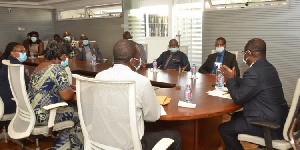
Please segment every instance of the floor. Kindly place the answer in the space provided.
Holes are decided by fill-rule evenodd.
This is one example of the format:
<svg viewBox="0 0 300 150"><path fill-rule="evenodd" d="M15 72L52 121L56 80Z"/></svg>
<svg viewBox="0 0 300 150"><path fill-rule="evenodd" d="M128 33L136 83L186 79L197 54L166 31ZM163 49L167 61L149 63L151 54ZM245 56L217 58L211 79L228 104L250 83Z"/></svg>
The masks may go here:
<svg viewBox="0 0 300 150"><path fill-rule="evenodd" d="M19 150L20 148L20 146L10 141L9 140L6 144L4 140L1 140L0 143L0 150ZM51 147L54 141L55 140L50 137L46 137L48 138L44 138L40 139L40 143L41 149L45 149ZM245 149L246 150L256 150L257 146L257 145L249 143L243 142L242 143L242 144ZM27 141L26 146L27 147L31 148L35 148L35 142L33 141L25 140ZM230 116L228 115L224 115L223 120L225 122L229 120L230 118Z"/></svg>

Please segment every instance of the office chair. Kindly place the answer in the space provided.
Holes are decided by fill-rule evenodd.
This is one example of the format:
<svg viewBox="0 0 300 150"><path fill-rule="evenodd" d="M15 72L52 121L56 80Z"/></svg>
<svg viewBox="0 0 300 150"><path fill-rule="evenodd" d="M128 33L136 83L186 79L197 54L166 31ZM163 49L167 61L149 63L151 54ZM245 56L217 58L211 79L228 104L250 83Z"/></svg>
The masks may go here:
<svg viewBox="0 0 300 150"><path fill-rule="evenodd" d="M13 139L22 139L30 136L31 137L36 139L36 150L40 150L38 139L44 136L51 136L53 131L58 131L75 126L73 121L67 121L56 123L54 123L55 119L56 111L57 108L63 106L67 106L67 103L63 102L61 103L51 104L42 108L50 111L50 113L48 125L44 126L35 126L35 114L28 98L25 84L24 75L24 65L16 64L12 64L7 60L3 60L2 63L8 66L8 75L10 86L13 96L13 98L16 102L17 106L16 110L16 114L11 121L8 127L8 135Z"/></svg>
<svg viewBox="0 0 300 150"><path fill-rule="evenodd" d="M188 46L179 46L179 50L184 53L188 56L189 52L188 54Z"/></svg>
<svg viewBox="0 0 300 150"><path fill-rule="evenodd" d="M236 61L238 58L238 51L227 51L229 52L236 55ZM212 50L211 53L212 54L216 53L216 50Z"/></svg>
<svg viewBox="0 0 300 150"><path fill-rule="evenodd" d="M300 110L299 112L300 105L299 101L300 97L300 78L299 78L295 89L294 96L292 102L283 130L283 135L284 139L282 140L272 140L270 132L270 129L275 130L280 128L280 126L275 123L268 122L264 121L252 120L249 123L254 125L261 126L263 129L264 134L264 138L261 137L244 134L239 134L238 137L239 140L248 142L264 146L266 146L267 150L272 150L273 148L283 150L287 150L291 148L296 149L294 150L300 149L300 146L298 146L298 140L300 136L299 134L300 129L299 124L297 125L299 118Z"/></svg>
<svg viewBox="0 0 300 150"><path fill-rule="evenodd" d="M4 104L2 99L0 96L0 125L2 128L2 133L0 135L0 140L4 139L6 144L7 142L8 144L8 140L9 140L17 144L22 146L22 143L16 140L12 139L8 136L7 129L7 127L10 122L15 115L15 113L8 114L4 114Z"/></svg>
<svg viewBox="0 0 300 150"><path fill-rule="evenodd" d="M128 149L141 150L142 146L140 141L141 137L138 132L136 113L135 96L135 82L133 81L124 82L108 81L102 81L92 78L88 78L73 74L73 77L76 78L76 89L78 112L82 130L84 137L84 149L108 149L113 150ZM171 138L165 143L160 143L153 149L165 149L174 142Z"/></svg>

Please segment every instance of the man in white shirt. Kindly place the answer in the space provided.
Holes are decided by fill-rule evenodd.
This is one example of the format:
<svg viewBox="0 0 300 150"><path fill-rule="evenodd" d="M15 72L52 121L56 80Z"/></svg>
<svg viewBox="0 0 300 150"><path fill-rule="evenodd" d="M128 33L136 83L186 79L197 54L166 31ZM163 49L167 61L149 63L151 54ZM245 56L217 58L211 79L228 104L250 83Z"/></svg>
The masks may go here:
<svg viewBox="0 0 300 150"><path fill-rule="evenodd" d="M121 40L115 44L113 51L114 59L114 65L113 67L98 73L95 78L97 79L113 81L136 81L136 102L137 112L138 130L140 137L142 143L143 149L152 149L153 147L160 139L165 137L173 139L174 141L170 148L172 150L181 150L181 141L179 132L170 130L158 132L144 133L144 121L154 122L160 118L160 106L153 88L148 78L145 77L135 72L141 65L140 52L135 42L128 40Z"/></svg>

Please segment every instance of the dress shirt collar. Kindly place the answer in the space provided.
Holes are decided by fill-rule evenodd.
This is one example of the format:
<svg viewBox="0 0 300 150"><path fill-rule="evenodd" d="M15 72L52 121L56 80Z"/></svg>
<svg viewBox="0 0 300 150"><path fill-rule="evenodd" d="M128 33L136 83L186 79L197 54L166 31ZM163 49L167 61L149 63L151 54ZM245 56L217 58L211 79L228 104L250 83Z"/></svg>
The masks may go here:
<svg viewBox="0 0 300 150"><path fill-rule="evenodd" d="M122 70L131 70L132 71L128 66L121 64L114 64L113 68L115 69Z"/></svg>

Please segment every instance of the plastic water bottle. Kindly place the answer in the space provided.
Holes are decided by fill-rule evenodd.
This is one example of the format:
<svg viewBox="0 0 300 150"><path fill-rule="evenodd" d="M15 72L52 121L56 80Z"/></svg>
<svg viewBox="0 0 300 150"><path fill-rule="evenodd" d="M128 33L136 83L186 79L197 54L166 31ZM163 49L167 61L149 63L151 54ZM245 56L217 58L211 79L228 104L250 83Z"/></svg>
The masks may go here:
<svg viewBox="0 0 300 150"><path fill-rule="evenodd" d="M195 79L196 77L196 65L194 63L191 68L191 77Z"/></svg>
<svg viewBox="0 0 300 150"><path fill-rule="evenodd" d="M224 88L224 77L221 73L220 69L218 66L216 73L216 78L217 88L221 90Z"/></svg>
<svg viewBox="0 0 300 150"><path fill-rule="evenodd" d="M34 57L34 52L32 51L30 51L30 56L32 60Z"/></svg>
<svg viewBox="0 0 300 150"><path fill-rule="evenodd" d="M96 65L96 55L94 53L92 56L92 65Z"/></svg>
<svg viewBox="0 0 300 150"><path fill-rule="evenodd" d="M156 59L154 59L153 64L153 72L156 72L157 70L157 63Z"/></svg>
<svg viewBox="0 0 300 150"><path fill-rule="evenodd" d="M192 91L190 85L186 85L186 90L185 88L184 95L185 99L187 102L191 102L192 98Z"/></svg>

